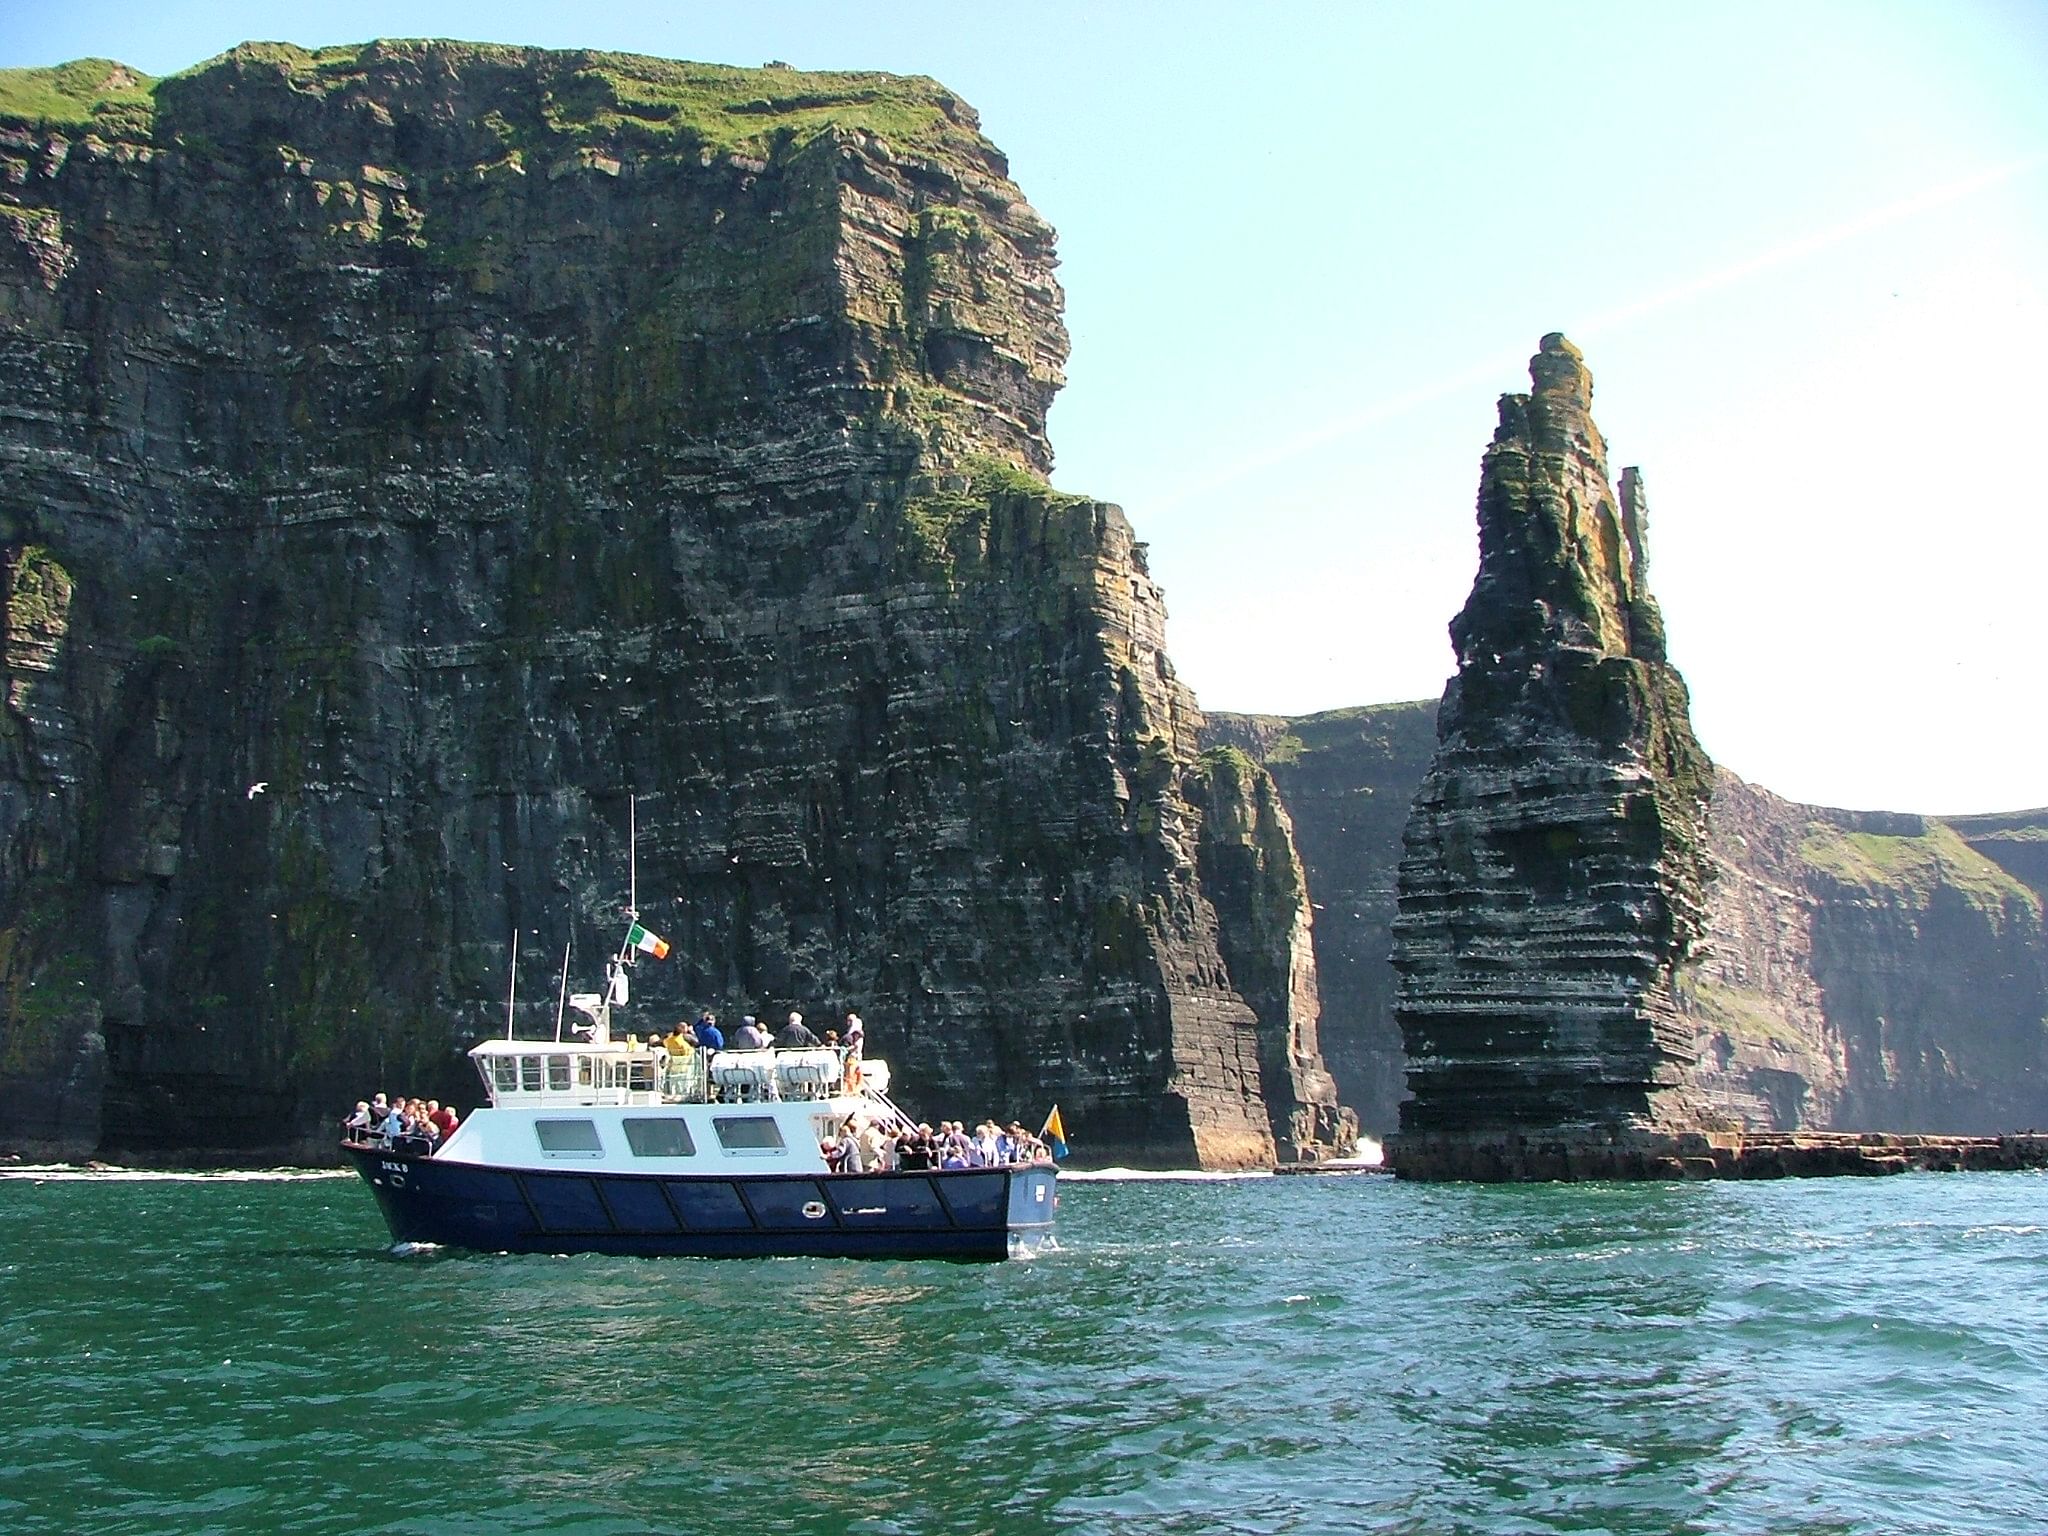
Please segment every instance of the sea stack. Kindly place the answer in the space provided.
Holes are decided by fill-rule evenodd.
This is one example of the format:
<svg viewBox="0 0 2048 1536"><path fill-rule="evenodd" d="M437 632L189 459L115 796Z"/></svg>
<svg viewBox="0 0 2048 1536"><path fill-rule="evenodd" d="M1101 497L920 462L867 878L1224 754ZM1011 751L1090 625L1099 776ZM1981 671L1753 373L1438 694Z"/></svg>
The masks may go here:
<svg viewBox="0 0 2048 1536"><path fill-rule="evenodd" d="M1480 566L1471 596L1450 629L1459 665L1439 711L1437 749L1404 829L1393 959L1410 1092L1389 1157L1404 1177L1501 1179L1654 1171L1705 1118L1683 1081L1695 1055L1694 1031L1676 1010L1675 979L1703 934L1707 810L1714 768L1692 734L1685 683L1667 658L1662 618L1646 582L1644 489L1635 469L1610 482L1604 443L1590 413L1592 382L1578 349L1553 333L1531 361L1532 392L1504 396L1479 485Z"/></svg>

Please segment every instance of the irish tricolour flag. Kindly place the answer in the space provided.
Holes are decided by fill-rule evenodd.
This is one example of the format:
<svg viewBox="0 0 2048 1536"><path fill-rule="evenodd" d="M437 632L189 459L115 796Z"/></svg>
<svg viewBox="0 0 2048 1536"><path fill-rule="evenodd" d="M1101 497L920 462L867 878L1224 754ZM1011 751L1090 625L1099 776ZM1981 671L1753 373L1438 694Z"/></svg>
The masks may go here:
<svg viewBox="0 0 2048 1536"><path fill-rule="evenodd" d="M628 946L651 955L657 959L665 959L672 947L664 939L634 922L630 927L626 941Z"/></svg>

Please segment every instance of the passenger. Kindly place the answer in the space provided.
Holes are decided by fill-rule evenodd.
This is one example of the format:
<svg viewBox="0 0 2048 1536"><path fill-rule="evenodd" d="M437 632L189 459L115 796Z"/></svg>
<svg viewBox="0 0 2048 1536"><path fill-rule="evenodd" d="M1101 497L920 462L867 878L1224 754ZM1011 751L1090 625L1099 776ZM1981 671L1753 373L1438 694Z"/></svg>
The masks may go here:
<svg viewBox="0 0 2048 1536"><path fill-rule="evenodd" d="M725 1049L725 1041L714 1014L708 1008L700 1013L694 1029L699 1047L708 1054Z"/></svg>
<svg viewBox="0 0 2048 1536"><path fill-rule="evenodd" d="M843 1066L842 1077L844 1091L850 1093L860 1092L862 1084L862 1056L864 1044L864 1027L858 1013L849 1010L845 1017L845 1030L840 1039Z"/></svg>
<svg viewBox="0 0 2048 1536"><path fill-rule="evenodd" d="M440 1139L444 1142L452 1135L456 1127L458 1120L452 1106L443 1106L437 1101L429 1100L429 1117L436 1126Z"/></svg>
<svg viewBox="0 0 2048 1536"><path fill-rule="evenodd" d="M663 1045L668 1054L667 1069L664 1088L667 1095L673 1098L681 1098L689 1095L696 1051L696 1047L688 1037L685 1026L679 1022L663 1040Z"/></svg>
<svg viewBox="0 0 2048 1536"><path fill-rule="evenodd" d="M889 1153L893 1145L877 1123L870 1121L862 1129L859 1136L864 1166L871 1171L885 1171L890 1167Z"/></svg>
<svg viewBox="0 0 2048 1536"><path fill-rule="evenodd" d="M770 1043L768 1037L758 1024L754 1016L743 1016L740 1026L732 1036L732 1048L736 1050L757 1050L767 1048Z"/></svg>
<svg viewBox="0 0 2048 1536"><path fill-rule="evenodd" d="M844 1171L845 1157L845 1147L833 1136L827 1136L820 1141L820 1150L829 1172L836 1173Z"/></svg>
<svg viewBox="0 0 2048 1536"><path fill-rule="evenodd" d="M395 1105L387 1105L385 1119L376 1127L386 1145L392 1145L405 1134L406 1124L403 1110Z"/></svg>
<svg viewBox="0 0 2048 1536"><path fill-rule="evenodd" d="M354 1111L347 1117L344 1123L345 1138L351 1140L366 1140L371 1128L370 1105L367 1101L357 1101Z"/></svg>
<svg viewBox="0 0 2048 1536"><path fill-rule="evenodd" d="M841 1124L838 1138L842 1152L843 1172L861 1173L866 1171L864 1152L860 1138L860 1128L857 1115L849 1114Z"/></svg>
<svg viewBox="0 0 2048 1536"><path fill-rule="evenodd" d="M906 1127L898 1134L895 1144L894 1165L903 1170L925 1170L934 1166L929 1143L916 1127Z"/></svg>
<svg viewBox="0 0 2048 1536"><path fill-rule="evenodd" d="M942 1123L941 1157L957 1156L959 1160L957 1166L967 1166L971 1145L961 1122L951 1121Z"/></svg>
<svg viewBox="0 0 2048 1536"><path fill-rule="evenodd" d="M791 1011L785 1026L776 1039L777 1048L788 1050L814 1048L821 1044L816 1034L807 1027L800 1012Z"/></svg>
<svg viewBox="0 0 2048 1536"><path fill-rule="evenodd" d="M977 1125L974 1140L976 1166L996 1166L1000 1161L996 1126L992 1121L985 1120Z"/></svg>

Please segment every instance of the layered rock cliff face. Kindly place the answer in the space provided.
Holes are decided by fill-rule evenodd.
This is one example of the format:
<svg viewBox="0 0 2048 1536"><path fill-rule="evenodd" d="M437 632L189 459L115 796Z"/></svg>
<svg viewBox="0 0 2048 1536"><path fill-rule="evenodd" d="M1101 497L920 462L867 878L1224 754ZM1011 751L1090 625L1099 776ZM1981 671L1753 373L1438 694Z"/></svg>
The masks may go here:
<svg viewBox="0 0 2048 1536"><path fill-rule="evenodd" d="M2028 863L2027 851L2048 841L2048 810L1964 818L1854 812L1794 803L1717 768L1709 813L1710 879L1703 940L1678 978L1677 1004L1693 1040L1687 1081L1705 1124L1750 1130L1998 1134L2048 1125L2048 873ZM1434 744L1434 706L1398 704L1295 717L1208 715L1204 739L1233 740L1267 765L1291 814L1314 909L1323 1052L1341 1097L1373 1136L1393 1132L1406 1089L1390 958L1401 823L1424 778Z"/></svg>
<svg viewBox="0 0 2048 1536"><path fill-rule="evenodd" d="M1330 711L1297 718L1209 713L1203 740L1237 747L1266 767L1289 811L1314 913L1313 941L1321 1007L1320 1047L1342 1103L1355 1108L1362 1128L1383 1137L1398 1125L1398 1106L1407 1095L1405 1058L1394 1016L1394 978L1391 956L1397 869L1408 812L1436 748L1435 700Z"/></svg>
<svg viewBox="0 0 2048 1536"><path fill-rule="evenodd" d="M1414 801L1404 836L1392 954L1412 1098L1401 1107L1401 1129L1417 1138L1553 1130L1597 1136L1694 1126L1698 1111L1682 1088L1694 1049L1675 997L1676 974L1701 937L1707 866L1705 819L1713 769L1691 734L1684 683L1666 657L1662 621L1646 584L1642 483L1632 470L1610 484L1603 442L1590 416L1591 381L1575 348L1551 335L1531 363L1533 393L1502 398L1499 427L1484 459L1479 497L1480 573L1451 632L1460 667L1438 712L1439 747Z"/></svg>
<svg viewBox="0 0 2048 1536"><path fill-rule="evenodd" d="M269 1156L319 1149L328 1115L372 1086L474 1098L460 1050L501 1023L515 927L524 1026L550 1028L564 944L580 979L619 938L636 813L640 914L675 950L635 976L640 1019L665 1023L683 1009L861 1011L913 1109L1032 1118L1057 1097L1079 1148L1100 1161L1238 1166L1290 1155L1347 1129L1316 1055L1314 989L1297 871L1262 774L1198 761L1199 712L1165 657L1161 597L1117 508L1050 491L1044 420L1066 351L1052 239L963 103L933 82L441 44L323 50L253 45L161 83L97 62L0 77L0 569L6 588L0 774L0 1142L47 1152Z"/></svg>
<svg viewBox="0 0 2048 1536"><path fill-rule="evenodd" d="M1957 824L1917 815L1848 812L1793 804L1723 772L1716 785L1711 845L1718 872L1708 909L1709 941L1680 995L1699 1049L1695 1080L1721 1118L1746 1127L1994 1134L2048 1125L2048 932L2043 925L2043 896L1971 846ZM2022 815L1962 821L2023 832L2031 819Z"/></svg>
<svg viewBox="0 0 2048 1536"><path fill-rule="evenodd" d="M2048 1124L2048 810L1956 818L1845 811L1791 803L1720 769L1705 797L1642 796L1658 753L1588 729L1556 695L1556 679L1606 674L1622 700L1594 712L1595 722L1655 718L1658 702L1683 703L1676 676L1659 677L1660 627L1643 587L1641 481L1625 472L1616 500L1626 564L1587 557L1612 535L1584 516L1604 482L1576 355L1554 338L1536 361L1538 397L1503 402L1503 433L1488 455L1481 504L1484 565L1472 601L1497 611L1460 620L1462 671L1440 711L1431 704L1383 705L1300 717L1209 715L1204 739L1238 748L1269 768L1291 813L1313 907L1324 1050L1339 1094L1376 1136L1396 1129L1407 1089L1394 966L1397 872L1420 877L1406 938L1424 943L1427 1012L1410 1039L1451 1044L1419 1064L1441 1094L1447 1071L1474 1085L1473 1128L1438 1134L1439 1151L1467 1172L1512 1170L1498 1144L1530 1133L1584 1151L1609 1132L1694 1130L1754 1133L1871 1132L2001 1135ZM1621 1072L1585 1043L1593 1026L1633 1073L1650 1038L1651 1109L1572 1118L1556 1109L1578 1081L1609 1103ZM1616 853L1629 842L1675 850L1675 897ZM1626 609L1638 665L1619 665L1593 638L1622 632L1617 619L1584 617L1586 591L1605 614ZM1509 1121L1533 1083L1554 1095L1530 1120ZM1424 863L1400 863L1411 802ZM1634 1014L1614 999L1635 984L1649 999ZM1682 764L1705 764L1666 719ZM1500 1059L1499 1048L1528 1049L1533 1060ZM1706 799L1705 839L1689 807ZM1758 1165L1783 1172L1766 1146Z"/></svg>

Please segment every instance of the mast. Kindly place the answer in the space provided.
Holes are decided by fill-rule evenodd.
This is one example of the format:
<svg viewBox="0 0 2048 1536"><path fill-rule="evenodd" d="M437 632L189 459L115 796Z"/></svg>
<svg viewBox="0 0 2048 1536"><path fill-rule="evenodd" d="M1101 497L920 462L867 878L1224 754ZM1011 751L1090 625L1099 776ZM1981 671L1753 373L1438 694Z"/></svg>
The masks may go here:
<svg viewBox="0 0 2048 1536"><path fill-rule="evenodd" d="M519 933L516 925L512 937L510 974L508 989L506 1032L506 1038L509 1042L513 1037L514 1002L516 995L516 981Z"/></svg>

